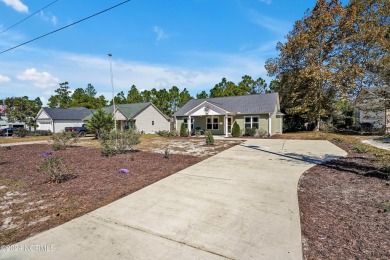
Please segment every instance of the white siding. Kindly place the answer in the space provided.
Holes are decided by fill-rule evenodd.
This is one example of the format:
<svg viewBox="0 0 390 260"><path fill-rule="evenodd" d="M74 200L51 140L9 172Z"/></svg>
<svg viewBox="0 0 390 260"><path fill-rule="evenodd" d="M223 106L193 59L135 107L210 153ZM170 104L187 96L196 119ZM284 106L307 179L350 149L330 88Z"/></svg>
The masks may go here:
<svg viewBox="0 0 390 260"><path fill-rule="evenodd" d="M44 110L41 110L41 112L38 116L36 121L38 126L37 129L38 130L51 130L49 131L53 132L53 124L51 119Z"/></svg>
<svg viewBox="0 0 390 260"><path fill-rule="evenodd" d="M42 119L45 120L50 120L51 122L51 119L44 110L42 110L37 119L38 120Z"/></svg>
<svg viewBox="0 0 390 260"><path fill-rule="evenodd" d="M157 131L167 130L168 132L170 129L170 124L168 120L151 105L143 111L138 115L135 117L136 121L136 126L139 131L142 131L147 134L151 134L156 132ZM151 123L154 122L154 124Z"/></svg>
<svg viewBox="0 0 390 260"><path fill-rule="evenodd" d="M55 120L54 123L54 130L53 132L57 133L63 131L64 131L65 127L81 127L84 123L83 121L79 120Z"/></svg>
<svg viewBox="0 0 390 260"><path fill-rule="evenodd" d="M52 122L48 120L39 120L41 121L37 121L37 126L38 124L37 130L51 130L49 131L53 132L52 126Z"/></svg>

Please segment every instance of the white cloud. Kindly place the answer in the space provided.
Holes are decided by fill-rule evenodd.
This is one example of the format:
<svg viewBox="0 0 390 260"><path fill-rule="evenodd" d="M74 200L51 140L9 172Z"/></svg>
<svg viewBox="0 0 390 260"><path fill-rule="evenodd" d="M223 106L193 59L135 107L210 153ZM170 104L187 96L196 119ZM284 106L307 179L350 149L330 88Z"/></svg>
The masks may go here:
<svg viewBox="0 0 390 260"><path fill-rule="evenodd" d="M12 7L14 9L19 12L26 13L28 13L28 7L25 5L19 0L0 0L8 6Z"/></svg>
<svg viewBox="0 0 390 260"><path fill-rule="evenodd" d="M272 2L272 0L259 0L259 1L267 4L271 4Z"/></svg>
<svg viewBox="0 0 390 260"><path fill-rule="evenodd" d="M56 16L52 15L51 20L51 22L54 24L52 25L57 25L57 22L58 20Z"/></svg>
<svg viewBox="0 0 390 260"><path fill-rule="evenodd" d="M168 36L163 30L163 29L157 26L154 27L154 32L155 32L157 37L156 40L157 43L164 39L168 38Z"/></svg>
<svg viewBox="0 0 390 260"><path fill-rule="evenodd" d="M41 18L45 21L50 22L55 26L56 26L58 21L57 17L50 13L50 12L46 14L44 11L40 11L40 13L39 13Z"/></svg>
<svg viewBox="0 0 390 260"><path fill-rule="evenodd" d="M2 83L6 83L11 81L12 80L8 77L0 74L0 85Z"/></svg>
<svg viewBox="0 0 390 260"><path fill-rule="evenodd" d="M59 83L59 79L51 75L50 73L46 72L40 72L38 71L34 68L29 68L24 71L17 76L18 79L24 81L31 81L35 87L41 88L44 89L49 89L53 87Z"/></svg>
<svg viewBox="0 0 390 260"><path fill-rule="evenodd" d="M291 28L291 24L265 15L259 13L255 11L250 11L249 13L251 21L256 24L262 27L266 28L279 34L283 34L283 35L287 34L290 28Z"/></svg>

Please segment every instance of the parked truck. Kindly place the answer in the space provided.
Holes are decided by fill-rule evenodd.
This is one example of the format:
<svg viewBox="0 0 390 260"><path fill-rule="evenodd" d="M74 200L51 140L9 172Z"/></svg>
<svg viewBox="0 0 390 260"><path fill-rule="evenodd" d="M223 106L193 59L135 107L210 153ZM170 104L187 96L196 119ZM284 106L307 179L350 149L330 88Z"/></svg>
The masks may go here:
<svg viewBox="0 0 390 260"><path fill-rule="evenodd" d="M86 127L86 125L84 124L80 127L65 127L65 132L71 132L75 134L77 134L81 137L83 137L90 133Z"/></svg>

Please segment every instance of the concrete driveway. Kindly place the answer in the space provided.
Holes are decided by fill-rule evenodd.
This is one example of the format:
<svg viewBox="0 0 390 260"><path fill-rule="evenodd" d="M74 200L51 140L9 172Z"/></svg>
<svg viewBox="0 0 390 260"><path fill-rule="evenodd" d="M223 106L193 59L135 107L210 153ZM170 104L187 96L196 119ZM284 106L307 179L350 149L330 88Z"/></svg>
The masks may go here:
<svg viewBox="0 0 390 260"><path fill-rule="evenodd" d="M303 172L314 165L325 160L347 155L344 151L326 141L280 140L256 140L247 140L244 144L232 148L177 173L126 197L74 220L16 244L13 252L2 251L0 255L1 259L302 259L301 236L297 190L298 180ZM37 252L37 248L44 251Z"/></svg>

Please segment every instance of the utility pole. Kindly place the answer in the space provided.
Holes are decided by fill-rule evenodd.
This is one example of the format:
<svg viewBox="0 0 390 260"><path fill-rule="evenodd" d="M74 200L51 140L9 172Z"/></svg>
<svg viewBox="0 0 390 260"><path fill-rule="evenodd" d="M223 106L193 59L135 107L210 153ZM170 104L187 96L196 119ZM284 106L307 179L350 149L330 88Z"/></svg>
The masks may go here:
<svg viewBox="0 0 390 260"><path fill-rule="evenodd" d="M112 92L113 104L113 108L114 124L114 128L116 132L117 130L116 118L115 113L116 111L115 100L114 85L113 80L112 63L112 54L110 53L108 53L110 64L111 83L112 87Z"/></svg>

